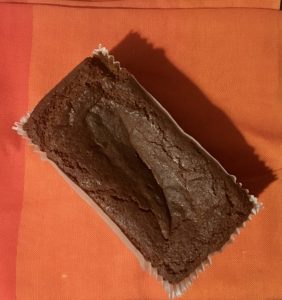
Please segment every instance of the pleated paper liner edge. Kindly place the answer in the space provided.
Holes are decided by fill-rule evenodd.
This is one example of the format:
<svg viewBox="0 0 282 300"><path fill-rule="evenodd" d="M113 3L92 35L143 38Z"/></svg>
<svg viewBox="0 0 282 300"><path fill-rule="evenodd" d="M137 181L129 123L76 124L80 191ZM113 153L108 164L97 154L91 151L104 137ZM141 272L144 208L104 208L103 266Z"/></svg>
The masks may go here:
<svg viewBox="0 0 282 300"><path fill-rule="evenodd" d="M228 240L219 251L214 252L209 255L206 261L202 262L188 277L176 284L172 284L165 280L158 273L157 269L153 267L149 261L146 261L141 252L137 249L120 229L104 212L82 189L63 173L55 163L47 158L46 153L41 151L38 146L32 143L24 129L23 126L28 120L30 113L28 113L21 118L19 122L16 122L12 128L21 136L27 140L29 144L33 146L35 151L39 153L42 160L48 161L59 173L78 194L83 199L92 207L93 207L108 225L136 256L144 270L148 272L161 282L170 299L179 297L185 293L194 280L198 277L199 273L204 271L206 266L211 264L211 257L217 252L221 252L225 246L233 242L234 238L240 233L240 229L246 226L246 221L233 232ZM234 182L242 188L242 184L237 181L235 176L229 174L218 161L191 136L183 131L164 108L160 105L158 101L141 86L136 79L136 81L139 85L156 103L174 122L177 127L190 139L194 141L205 153L219 165L226 174L231 177ZM121 69L120 64L112 55L111 56L106 48L99 45L99 47L93 51L93 56L99 56L102 60L106 60L116 68ZM249 201L253 203L253 207L248 219L249 220L258 213L262 206L262 205L255 196L249 194L249 190L245 189L244 190L248 195Z"/></svg>

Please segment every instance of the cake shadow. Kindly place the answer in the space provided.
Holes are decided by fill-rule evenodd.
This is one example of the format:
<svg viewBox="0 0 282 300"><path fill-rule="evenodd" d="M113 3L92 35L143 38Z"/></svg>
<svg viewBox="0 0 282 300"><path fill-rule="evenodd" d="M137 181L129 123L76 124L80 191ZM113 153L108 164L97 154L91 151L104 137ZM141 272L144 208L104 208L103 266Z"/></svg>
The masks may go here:
<svg viewBox="0 0 282 300"><path fill-rule="evenodd" d="M172 116L181 127L186 132L192 136L220 162L229 173L235 175L240 183L241 181L244 187L249 189L251 194L258 195L276 178L272 171L257 155L254 148L248 144L246 140L230 119L219 107L215 106L197 86L184 74L175 66L167 58L163 49L156 48L137 32L131 32L110 51L121 64L121 66L126 67L137 79L161 104Z"/></svg>

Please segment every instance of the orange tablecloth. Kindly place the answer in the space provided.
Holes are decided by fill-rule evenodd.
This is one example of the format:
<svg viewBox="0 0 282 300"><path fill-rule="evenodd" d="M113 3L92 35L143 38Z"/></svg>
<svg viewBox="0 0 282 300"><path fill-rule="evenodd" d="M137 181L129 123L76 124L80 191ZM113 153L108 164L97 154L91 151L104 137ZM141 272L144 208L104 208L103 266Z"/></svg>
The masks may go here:
<svg viewBox="0 0 282 300"><path fill-rule="evenodd" d="M88 300L92 299L149 300L167 299L160 284L141 269L135 257L111 231L94 211L78 197L62 178L11 130L12 123L34 107L44 94L101 42L111 50L114 54L162 104L185 130L196 138L233 174L261 200L265 207L222 254L214 256L212 264L181 299L282 299L281 273L282 269L282 180L282 90L281 86L282 18L278 1L151 1L46 1L36 1L42 4L14 3L0 3L0 162L0 300Z"/></svg>

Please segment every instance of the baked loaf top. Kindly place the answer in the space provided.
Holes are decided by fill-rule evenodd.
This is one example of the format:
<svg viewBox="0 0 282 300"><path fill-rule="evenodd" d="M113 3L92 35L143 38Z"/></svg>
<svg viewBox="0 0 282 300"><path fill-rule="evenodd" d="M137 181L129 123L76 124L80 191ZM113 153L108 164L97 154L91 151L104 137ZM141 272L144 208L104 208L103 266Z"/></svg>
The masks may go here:
<svg viewBox="0 0 282 300"><path fill-rule="evenodd" d="M171 283L177 283L189 276L213 252L220 249L230 238L231 233L247 219L254 205L249 199L247 192L239 187L214 159L197 143L183 132L152 96L147 93L129 72L106 58L100 53L83 61L38 103L23 127L29 137L68 177L91 197L113 221L163 278Z"/></svg>

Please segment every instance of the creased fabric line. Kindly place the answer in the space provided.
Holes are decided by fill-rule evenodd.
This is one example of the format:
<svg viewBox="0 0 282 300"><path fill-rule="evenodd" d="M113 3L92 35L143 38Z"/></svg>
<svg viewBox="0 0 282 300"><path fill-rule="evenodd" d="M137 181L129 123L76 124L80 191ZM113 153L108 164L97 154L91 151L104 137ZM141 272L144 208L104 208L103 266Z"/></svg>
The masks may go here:
<svg viewBox="0 0 282 300"><path fill-rule="evenodd" d="M11 130L11 126L16 118L26 111L28 102L28 81L32 35L32 6L14 6L5 4L0 6L0 105L1 109L0 114L0 134L1 138L0 149L0 255L0 299L7 300L12 300L16 299L16 262L18 235L23 198L24 180L24 144L15 136Z"/></svg>
<svg viewBox="0 0 282 300"><path fill-rule="evenodd" d="M280 0L176 0L174 1L168 0L100 0L97 1L93 0L84 1L76 0L12 0L10 1L0 0L0 2L7 3L27 3L32 4L51 5L64 6L83 7L106 8L137 8L144 9L149 8L153 9L156 8L167 9L200 8L253 8L274 9L279 10L280 6Z"/></svg>

